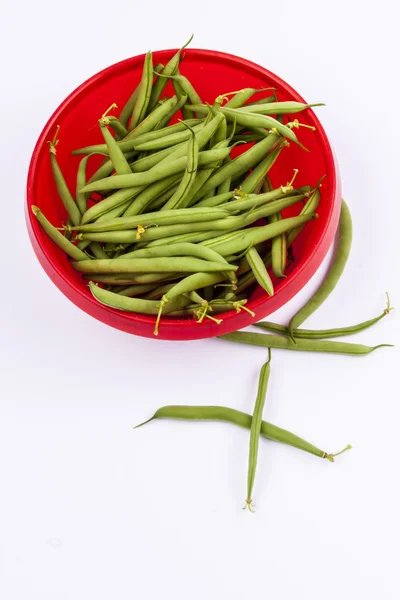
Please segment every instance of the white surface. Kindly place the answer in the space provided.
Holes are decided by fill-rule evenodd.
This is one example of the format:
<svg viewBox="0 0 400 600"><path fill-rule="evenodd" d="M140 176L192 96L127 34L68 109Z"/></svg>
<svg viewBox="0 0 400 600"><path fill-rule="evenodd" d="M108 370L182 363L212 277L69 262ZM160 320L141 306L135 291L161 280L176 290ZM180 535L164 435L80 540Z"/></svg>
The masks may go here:
<svg viewBox="0 0 400 600"><path fill-rule="evenodd" d="M253 516L241 510L245 499L248 433L228 425L157 422L134 432L131 426L149 417L159 406L170 403L224 404L251 412L264 350L216 341L175 344L132 337L95 321L65 299L43 272L30 247L23 218L24 190L29 157L47 117L78 84L105 66L148 49L175 47L195 32L193 47L213 48L246 57L279 74L308 99L328 104L318 112L339 157L344 191L354 217L354 246L348 266L335 293L307 323L311 328L350 324L379 314L384 305L384 291L390 291L393 303L400 308L398 253L399 217L399 163L397 109L399 94L398 3L389 0L378 2L292 0L269 8L268 3L110 2L40 1L4 4L0 28L0 53L3 58L1 116L2 207L0 325L1 392L0 415L0 597L6 600L102 600L117 599L232 600L267 596L281 600L398 599L399 479L399 349L384 349L364 358L275 352L264 418L295 432L327 450L336 452L350 441L355 448L331 464L290 448L262 441L254 494L257 511ZM358 336L359 342L400 342L398 313L394 312L376 327ZM283 322L308 298L323 275L323 267L311 283L273 319Z"/></svg>

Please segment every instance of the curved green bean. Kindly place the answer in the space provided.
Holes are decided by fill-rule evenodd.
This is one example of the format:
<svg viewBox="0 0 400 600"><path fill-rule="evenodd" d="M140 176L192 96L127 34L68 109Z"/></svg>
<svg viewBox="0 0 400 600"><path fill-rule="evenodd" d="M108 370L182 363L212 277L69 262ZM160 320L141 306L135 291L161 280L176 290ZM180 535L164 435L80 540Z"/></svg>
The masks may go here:
<svg viewBox="0 0 400 600"><path fill-rule="evenodd" d="M145 57L142 76L138 91L136 100L133 109L129 129L132 130L144 119L150 100L153 84L153 72L152 53L148 52Z"/></svg>
<svg viewBox="0 0 400 600"><path fill-rule="evenodd" d="M155 225L162 226L183 223L192 223L193 221L204 222L220 219L228 216L230 212L217 208L197 207L187 209L167 210L148 213L143 213L139 215L119 217L105 222L100 222L90 223L74 227L73 225L71 229L82 232L105 232L135 229L140 225L144 227Z"/></svg>
<svg viewBox="0 0 400 600"><path fill-rule="evenodd" d="M193 273L203 272L205 273L231 271L237 270L237 267L220 261L216 262L188 257L179 257L135 258L95 259L89 260L85 259L72 264L76 270L83 273L111 274L116 273L142 273L175 272Z"/></svg>
<svg viewBox="0 0 400 600"><path fill-rule="evenodd" d="M101 288L93 282L89 282L89 287L92 294L99 302L107 306L128 312L140 313L152 315L157 315L159 308L159 302L157 301L145 300L137 298L131 298L105 290ZM188 299L184 297L177 298L174 298L170 305L165 308L164 315L184 307L189 303Z"/></svg>
<svg viewBox="0 0 400 600"><path fill-rule="evenodd" d="M271 252L272 268L274 275L278 278L282 278L286 277L284 273L286 268L287 260L287 241L286 234L282 234L272 239L271 244ZM269 222L272 223L282 220L282 216L280 212L277 212L269 217Z"/></svg>
<svg viewBox="0 0 400 600"><path fill-rule="evenodd" d="M57 138L59 131L59 127L57 127L55 135L52 141L49 141L49 149L51 165L52 170L56 187L61 200L73 224L78 225L81 220L81 213L69 190L56 157L56 147L59 141Z"/></svg>
<svg viewBox="0 0 400 600"><path fill-rule="evenodd" d="M350 252L352 240L352 224L351 215L348 207L344 200L342 200L341 212L339 226L339 237L334 259L327 275L318 290L312 297L291 319L288 327L290 336L293 338L293 330L299 328L302 323L325 301L335 288L345 268Z"/></svg>
<svg viewBox="0 0 400 600"><path fill-rule="evenodd" d="M109 156L115 171L118 175L131 174L131 168L125 156L120 148L117 143L115 139L110 132L108 128L109 121L108 117L104 114L102 118L99 120L100 128L106 144Z"/></svg>
<svg viewBox="0 0 400 600"><path fill-rule="evenodd" d="M235 332L218 337L229 341L257 346L280 349L299 351L313 352L334 353L352 355L366 355L381 347L392 347L392 344L381 344L373 347L365 345L342 342L327 341L310 339L298 339L294 343L290 338L279 336L264 334L241 332Z"/></svg>
<svg viewBox="0 0 400 600"><path fill-rule="evenodd" d="M31 209L46 234L65 252L72 258L77 261L83 260L87 261L88 257L85 253L73 244L57 229L51 224L37 206L32 205Z"/></svg>
<svg viewBox="0 0 400 600"><path fill-rule="evenodd" d="M247 105L237 109L239 110L252 113L256 113L276 115L281 115L292 114L297 113L303 111L308 108L322 106L326 105L322 103L310 104L306 104L298 102L292 101L286 101L284 102L261 103L253 105Z"/></svg>
<svg viewBox="0 0 400 600"><path fill-rule="evenodd" d="M312 339L325 339L351 335L362 331L372 326L388 315L393 308L390 305L389 297L387 295L387 305L381 314L376 317L351 326L322 330L294 329L293 333L295 338ZM288 336L290 335L288 327L267 321L256 323L253 324L256 326L271 331Z"/></svg>
<svg viewBox="0 0 400 600"><path fill-rule="evenodd" d="M170 210L174 210L186 205L185 201L193 185L197 174L199 149L195 135L194 130L190 128L191 138L189 139L187 153L187 160L185 172L177 189L172 196L160 210L163 211Z"/></svg>
<svg viewBox="0 0 400 600"><path fill-rule="evenodd" d="M151 93L150 100L148 106L148 112L151 112L154 108L159 100L168 82L168 76L176 74L181 58L181 54L184 49L192 41L193 35L190 38L178 51L170 60L162 71L161 74L165 77L158 77L153 86Z"/></svg>
<svg viewBox="0 0 400 600"><path fill-rule="evenodd" d="M132 199L142 191L143 187L133 187L131 188L125 188L117 190L113 194L89 208L82 217L81 221L81 225L85 225L91 221L93 221L112 210L125 204L127 201ZM84 193L84 188L80 191Z"/></svg>
<svg viewBox="0 0 400 600"><path fill-rule="evenodd" d="M135 147L136 151L143 152L161 150L175 146L181 142L185 142L191 138L191 133L190 129L186 129L186 130L174 132L169 135L163 136L159 138L155 138L146 142L138 144ZM204 128L204 123L202 122L195 125L192 129L197 132Z"/></svg>

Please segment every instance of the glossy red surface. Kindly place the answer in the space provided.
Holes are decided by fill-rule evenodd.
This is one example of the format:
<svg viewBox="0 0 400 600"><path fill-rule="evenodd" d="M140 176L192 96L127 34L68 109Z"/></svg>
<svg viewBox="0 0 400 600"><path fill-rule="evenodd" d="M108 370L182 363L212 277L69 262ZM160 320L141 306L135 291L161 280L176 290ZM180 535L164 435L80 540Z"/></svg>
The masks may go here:
<svg viewBox="0 0 400 600"><path fill-rule="evenodd" d="M140 79L144 54L113 65L95 75L74 91L60 106L51 117L41 133L34 150L29 168L25 209L28 231L35 252L43 268L58 288L77 306L102 322L132 334L153 337L155 317L127 313L101 305L92 297L86 284L71 267L66 256L44 234L30 210L32 204L38 205L53 224L58 225L65 221L66 216L53 181L46 141L53 137L56 125L60 125L60 142L57 148L57 157L70 189L74 194L76 173L80 157L70 155L73 149L95 143L102 143L102 136L97 127L97 118L114 102L122 106ZM163 318L158 339L188 340L212 337L237 330L264 318L288 302L311 278L322 262L334 238L340 213L341 189L338 167L326 134L313 111L309 109L299 115L299 121L317 127L315 132L305 129L298 130L298 137L311 152L306 152L294 144L284 151L271 172L271 179L274 185L284 184L291 179L294 166L300 170L295 185L315 185L322 175L326 174L321 191L322 197L317 219L309 223L294 244L294 260L285 279L274 281L276 293L270 298L260 289L256 290L247 306L255 313L255 318L243 311L238 314L234 311L224 315L220 326L206 319L200 325L193 320ZM181 73L188 75L204 101L212 102L216 95L245 87L276 87L280 101L291 100L304 101L295 90L274 74L254 63L235 56L214 51L188 49L181 65ZM154 52L154 64L168 61L174 50ZM299 207L295 206L285 211L285 215L298 214ZM98 167L94 158L88 175Z"/></svg>

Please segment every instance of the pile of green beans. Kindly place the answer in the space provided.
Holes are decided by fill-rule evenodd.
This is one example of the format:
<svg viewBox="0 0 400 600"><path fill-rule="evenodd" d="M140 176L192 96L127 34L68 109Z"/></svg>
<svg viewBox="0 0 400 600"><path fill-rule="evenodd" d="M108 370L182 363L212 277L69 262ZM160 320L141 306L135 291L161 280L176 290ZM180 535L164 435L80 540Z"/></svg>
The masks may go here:
<svg viewBox="0 0 400 600"><path fill-rule="evenodd" d="M300 232L309 220L316 217L320 196L319 185L295 188L293 179L262 188L270 170L291 142L302 145L294 131L301 124L290 116L318 105L278 101L276 89L259 90L248 88L216 97L212 105L205 104L189 79L180 71L185 44L165 65L153 65L152 52L146 53L140 79L118 115L115 102L100 115L97 138L93 134L93 144L73 150L71 161L78 161L75 196L69 188L57 160L58 128L49 144L50 161L56 188L67 214L66 223L50 224L38 206L31 208L46 233L71 259L71 266L92 284L88 287L96 300L116 309L154 315L154 302L159 302L154 333L158 334L162 315L168 313L169 318L192 318L201 323L205 318L221 322L210 314L214 311L223 318L223 312L246 310L245 305L258 284L271 296L287 268L286 252L294 232ZM286 218L283 210L298 205L298 216ZM180 297L177 310L167 309L167 302ZM93 173L94 157L103 156L103 161ZM169 80L175 93L167 97L164 93ZM272 249L272 278L267 254ZM241 151L233 157L232 150L239 143ZM265 226L249 226L261 220ZM167 281L169 289L161 293ZM185 293L193 296L188 302Z"/></svg>
<svg viewBox="0 0 400 600"><path fill-rule="evenodd" d="M269 171L291 142L306 150L294 130L307 126L290 116L319 105L279 101L275 89L259 90L248 88L218 96L211 105L204 102L187 77L180 72L183 51L191 39L164 65L153 65L152 52L146 54L140 80L117 116L109 114L118 107L113 103L99 119L99 135L93 144L73 151L77 166L75 199L69 188L57 160L58 128L49 144L50 161L56 189L67 214L64 226L56 227L47 220L40 207L32 206L32 210L45 233L71 258L71 265L87 282L93 296L99 303L124 311L156 316L154 334L158 334L162 314L172 318L194 318L200 324L206 317L219 324L225 312L246 310L255 316L246 305L257 284L271 297L281 278L286 278L293 244L309 220L316 218L321 198L320 181L311 186L294 187L297 168L291 182L272 185ZM391 311L389 299L381 315L349 327L319 330L301 329L301 325L328 297L336 287L349 257L352 239L352 220L347 205L343 200L336 251L329 272L315 294L291 319L287 326L265 321L254 325L271 333L235 332L221 337L225 340L268 348L268 358L260 370L258 391L252 415L222 406L166 406L157 410L153 417L137 427L156 419L215 420L230 423L250 430L246 506L253 513L252 495L256 471L260 436L291 446L332 462L334 457L351 448L347 446L336 454L327 453L294 434L269 423L262 419L271 367L271 348L298 351L366 355L387 344L374 346L330 340L369 329ZM87 177L88 164L98 155L104 156L101 165ZM288 218L282 211L298 204L298 216ZM175 93L170 98L163 95L169 80ZM235 158L230 153L238 143L243 147Z"/></svg>

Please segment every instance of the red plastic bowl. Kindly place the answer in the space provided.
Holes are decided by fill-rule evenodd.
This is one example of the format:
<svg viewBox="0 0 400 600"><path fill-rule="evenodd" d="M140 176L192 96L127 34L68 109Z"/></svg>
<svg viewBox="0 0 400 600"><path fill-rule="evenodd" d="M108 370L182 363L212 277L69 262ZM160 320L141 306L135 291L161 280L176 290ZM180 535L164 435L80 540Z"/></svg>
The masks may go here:
<svg viewBox="0 0 400 600"><path fill-rule="evenodd" d="M44 270L61 291L74 303L89 314L103 322L126 332L147 337L153 337L155 317L124 312L101 305L92 296L86 284L72 268L66 256L46 237L31 212L30 205L38 205L52 223L58 225L66 221L66 215L54 185L46 141L53 137L56 125L61 126L57 157L70 189L74 191L76 172L80 157L71 156L71 150L90 144L102 142L101 132L96 129L97 119L113 101L122 106L140 79L144 55L140 55L111 66L92 77L73 92L60 106L51 117L41 133L34 150L29 169L27 187L26 218L29 235L35 252ZM247 306L255 313L255 318L243 311L238 314L234 311L224 314L222 322L219 326L206 318L200 325L193 320L163 318L158 338L172 340L188 340L212 337L237 330L265 317L285 304L308 282L323 260L333 240L338 223L341 199L341 187L337 164L325 132L312 110L301 113L301 122L315 126L315 132L305 129L299 130L299 138L312 153L307 153L294 144L284 151L271 172L271 178L274 185L284 184L291 179L294 166L300 170L295 185L315 185L320 177L325 174L318 219L308 223L294 245L294 260L286 278L275 282L276 293L270 298L260 289L256 290ZM218 94L247 87L259 88L276 87L280 101L293 100L304 102L297 92L277 76L257 64L232 55L208 50L188 49L181 66L182 73L188 75L204 101L212 102ZM166 63L175 51L165 50L154 53L154 63ZM297 214L299 206L286 210L287 215ZM93 169L97 167L93 160Z"/></svg>

